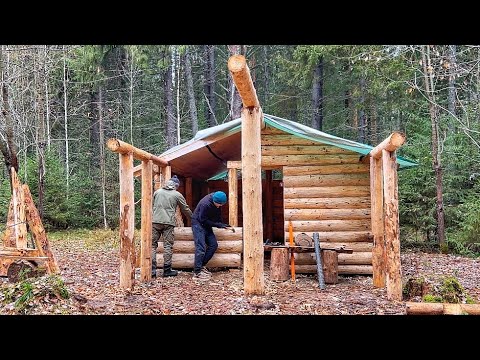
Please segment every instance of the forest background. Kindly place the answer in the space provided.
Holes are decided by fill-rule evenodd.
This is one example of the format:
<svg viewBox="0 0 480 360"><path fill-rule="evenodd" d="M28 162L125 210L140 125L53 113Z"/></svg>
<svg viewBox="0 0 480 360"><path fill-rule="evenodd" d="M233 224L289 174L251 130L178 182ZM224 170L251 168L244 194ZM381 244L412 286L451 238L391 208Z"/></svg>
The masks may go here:
<svg viewBox="0 0 480 360"><path fill-rule="evenodd" d="M399 172L399 202L402 246L423 247L468 255L480 254L480 64L480 46L468 45L107 45L0 45L1 96L0 101L0 146L5 166L0 167L0 232L4 231L10 197L9 169L13 166L18 168L21 181L29 185L47 230L114 228L118 226L119 183L118 172L118 155L105 149L107 138L116 137L156 155L193 137L198 130L217 125L240 117L241 101L227 69L227 60L233 53L246 55L263 112L301 123L333 135L375 146L395 130L406 133L407 142L397 154L415 161L420 166ZM136 183L136 199L140 199L140 186Z"/></svg>

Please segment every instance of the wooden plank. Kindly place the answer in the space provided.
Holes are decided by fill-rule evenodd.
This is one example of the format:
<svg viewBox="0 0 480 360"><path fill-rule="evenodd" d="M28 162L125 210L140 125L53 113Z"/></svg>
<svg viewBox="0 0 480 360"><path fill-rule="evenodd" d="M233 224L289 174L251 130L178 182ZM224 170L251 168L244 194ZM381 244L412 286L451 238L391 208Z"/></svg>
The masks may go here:
<svg viewBox="0 0 480 360"><path fill-rule="evenodd" d="M391 153L383 149L382 160L384 196L385 245L386 253L386 275L387 297L390 300L402 301L402 283L401 272L399 226L398 197L398 183L396 157L395 153Z"/></svg>
<svg viewBox="0 0 480 360"><path fill-rule="evenodd" d="M135 256L136 258L134 239L134 216L135 212L134 195L133 170L133 157L132 153L124 154L119 153L120 172L119 176L120 182L120 266L120 288L133 290L135 277Z"/></svg>
<svg viewBox="0 0 480 360"><path fill-rule="evenodd" d="M25 211L25 206L24 195L21 184L19 180L16 172L14 167L11 167L12 190L13 210L13 220L14 222L12 227L15 239L16 246L17 248L26 249L27 247L27 233Z"/></svg>
<svg viewBox="0 0 480 360"><path fill-rule="evenodd" d="M152 191L153 163L150 159L149 161L142 161L142 180L141 194L142 198L141 205L141 238L140 261L140 277L141 281L151 281L152 251Z"/></svg>
<svg viewBox="0 0 480 360"><path fill-rule="evenodd" d="M371 204L372 214L371 213L372 228L372 232L374 236L374 245L372 261L373 269L373 284L375 287L382 288L385 286L385 253L384 225L383 220L383 191L382 168L382 163L381 159L377 159L370 157Z"/></svg>
<svg viewBox="0 0 480 360"><path fill-rule="evenodd" d="M294 145L313 146L321 144L320 142L315 141L302 138L296 135L288 134L269 134L265 133L267 134L262 134L261 142L261 146L290 146Z"/></svg>
<svg viewBox="0 0 480 360"><path fill-rule="evenodd" d="M264 278L263 232L262 213L262 198L261 177L260 126L260 121L263 117L262 109L245 107L242 111L242 192L244 255L244 289L246 294L255 294L260 295L265 293Z"/></svg>
<svg viewBox="0 0 480 360"><path fill-rule="evenodd" d="M13 206L13 198L10 199L10 200L7 219L6 225L6 229L3 238L3 243L5 247L16 247L15 231L14 230L15 224Z"/></svg>

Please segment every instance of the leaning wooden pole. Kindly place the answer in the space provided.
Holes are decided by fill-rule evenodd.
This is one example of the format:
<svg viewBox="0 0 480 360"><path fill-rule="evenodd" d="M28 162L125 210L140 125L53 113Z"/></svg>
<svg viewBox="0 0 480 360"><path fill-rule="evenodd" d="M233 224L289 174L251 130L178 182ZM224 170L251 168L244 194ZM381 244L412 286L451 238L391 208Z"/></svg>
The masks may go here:
<svg viewBox="0 0 480 360"><path fill-rule="evenodd" d="M400 250L399 225L398 196L398 182L396 156L395 152L390 152L386 150L382 150L383 183L384 189L385 228L386 270L387 299L392 300L402 301L402 284L401 273Z"/></svg>
<svg viewBox="0 0 480 360"><path fill-rule="evenodd" d="M120 287L124 289L129 289L133 290L134 283L135 267L134 229L134 215L135 211L134 206L133 161L133 156L131 152L126 154L119 154L120 169L119 179L120 177Z"/></svg>
<svg viewBox="0 0 480 360"><path fill-rule="evenodd" d="M263 241L262 208L261 165L261 128L263 120L263 115L245 58L241 55L233 55L228 62L228 67L243 102L242 119L242 198L243 224L244 254L244 290L246 294L254 294L261 295L265 294L264 277L264 260Z"/></svg>
<svg viewBox="0 0 480 360"><path fill-rule="evenodd" d="M374 246L372 250L373 283L375 287L381 288L385 287L385 244L383 210L383 192L382 169L382 160L370 156L370 172L371 206L371 221L372 231L374 238Z"/></svg>
<svg viewBox="0 0 480 360"><path fill-rule="evenodd" d="M152 250L152 197L152 183L153 165L151 160L146 161L142 161L142 166L141 211L141 248L140 255L141 253L140 264L140 277L141 281L149 281L151 280Z"/></svg>

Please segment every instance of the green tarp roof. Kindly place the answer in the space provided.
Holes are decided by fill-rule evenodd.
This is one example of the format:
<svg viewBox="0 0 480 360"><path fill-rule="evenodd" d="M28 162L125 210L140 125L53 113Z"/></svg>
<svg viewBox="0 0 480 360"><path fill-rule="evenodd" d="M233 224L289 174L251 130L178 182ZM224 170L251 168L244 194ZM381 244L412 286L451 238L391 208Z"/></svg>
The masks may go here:
<svg viewBox="0 0 480 360"><path fill-rule="evenodd" d="M264 114L264 120L268 125L296 136L321 143L335 146L364 155L368 155L373 148L372 146L334 136L290 120L284 119L276 116ZM159 156L169 161L183 155L191 149L197 149L205 146L208 142L209 138L221 136L223 137L232 135L241 131L241 118L220 125L198 131L194 137L189 141L174 147L164 152ZM401 169L417 166L416 162L397 156L397 161ZM224 171L208 179L210 180L224 177Z"/></svg>

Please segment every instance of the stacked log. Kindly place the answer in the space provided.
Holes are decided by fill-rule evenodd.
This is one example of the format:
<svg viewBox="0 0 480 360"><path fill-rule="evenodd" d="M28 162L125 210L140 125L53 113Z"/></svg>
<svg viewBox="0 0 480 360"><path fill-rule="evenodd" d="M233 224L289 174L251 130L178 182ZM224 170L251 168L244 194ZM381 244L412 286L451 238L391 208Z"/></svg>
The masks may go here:
<svg viewBox="0 0 480 360"><path fill-rule="evenodd" d="M237 268L241 266L241 255L243 251L243 239L241 227L235 227L235 233L228 229L222 229L212 228L217 239L218 245L218 249L208 264L208 267L226 267ZM195 248L193 238L193 233L191 227L175 227L174 232L175 241L173 248L172 267L179 269L193 269ZM163 267L163 240L161 237L157 251L157 267Z"/></svg>
<svg viewBox="0 0 480 360"><path fill-rule="evenodd" d="M372 274L372 259L373 237L371 231L371 212L369 164L361 161L358 153L296 136L279 130L268 127L262 131L262 165L272 168L283 167L284 216L284 226L285 240L288 241L288 222L292 221L294 236L304 233L312 237L314 232L319 232L320 246L331 247L344 246L353 250L353 254L338 254L338 274ZM314 254L306 253L295 254L296 273L313 273L317 270Z"/></svg>

